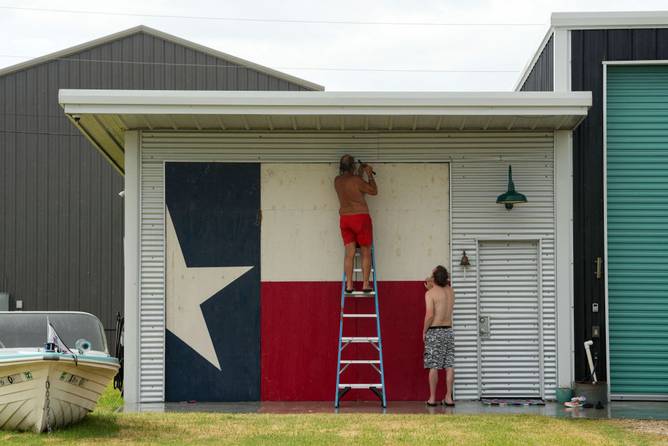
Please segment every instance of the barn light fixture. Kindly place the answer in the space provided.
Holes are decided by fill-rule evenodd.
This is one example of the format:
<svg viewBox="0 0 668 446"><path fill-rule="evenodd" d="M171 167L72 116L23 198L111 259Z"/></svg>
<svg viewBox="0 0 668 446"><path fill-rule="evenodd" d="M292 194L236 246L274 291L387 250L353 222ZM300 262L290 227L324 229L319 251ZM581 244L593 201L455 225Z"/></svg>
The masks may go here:
<svg viewBox="0 0 668 446"><path fill-rule="evenodd" d="M466 256L466 252L464 249L460 262L460 266L464 266L465 267L470 266L470 263L467 254Z"/></svg>
<svg viewBox="0 0 668 446"><path fill-rule="evenodd" d="M504 204L506 209L511 210L514 204L521 203L525 203L528 201L526 196L516 191L512 178L512 166L509 166L508 177L508 190L504 193L498 196L496 202L499 203Z"/></svg>

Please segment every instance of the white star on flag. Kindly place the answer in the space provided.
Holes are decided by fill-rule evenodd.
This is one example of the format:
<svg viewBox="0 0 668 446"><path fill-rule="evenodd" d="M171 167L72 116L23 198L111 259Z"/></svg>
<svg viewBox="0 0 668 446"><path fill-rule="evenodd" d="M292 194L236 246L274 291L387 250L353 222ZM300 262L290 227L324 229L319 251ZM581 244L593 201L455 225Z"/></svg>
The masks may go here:
<svg viewBox="0 0 668 446"><path fill-rule="evenodd" d="M200 305L254 267L252 266L222 267L187 267L185 260L169 211L166 211L166 246L168 246L166 272L166 327L175 335L218 369L222 370Z"/></svg>

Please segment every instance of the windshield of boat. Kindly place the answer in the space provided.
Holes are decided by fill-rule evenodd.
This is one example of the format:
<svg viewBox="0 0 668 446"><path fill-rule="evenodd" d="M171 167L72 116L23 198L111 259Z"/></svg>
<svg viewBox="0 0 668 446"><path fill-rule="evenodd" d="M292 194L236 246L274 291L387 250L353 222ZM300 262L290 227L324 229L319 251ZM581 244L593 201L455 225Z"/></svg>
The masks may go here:
<svg viewBox="0 0 668 446"><path fill-rule="evenodd" d="M94 316L88 313L46 312L0 312L0 348L28 348L43 347L47 339L47 317L60 338L70 349L76 353L76 345L79 340L86 340L90 345L90 350L108 353L107 345L103 327L100 321Z"/></svg>

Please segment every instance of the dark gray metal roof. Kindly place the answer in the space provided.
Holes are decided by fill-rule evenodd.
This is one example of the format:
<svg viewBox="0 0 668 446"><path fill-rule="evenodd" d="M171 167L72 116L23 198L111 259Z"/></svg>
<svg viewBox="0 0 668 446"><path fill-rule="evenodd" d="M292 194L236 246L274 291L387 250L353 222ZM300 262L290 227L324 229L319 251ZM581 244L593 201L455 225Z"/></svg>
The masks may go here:
<svg viewBox="0 0 668 446"><path fill-rule="evenodd" d="M324 86L254 63L249 61L181 38L144 25L131 28L84 43L1 69L0 76L8 74L50 61L66 57L134 34L142 33L156 37L215 57L224 59L232 63L299 85L309 90L324 91Z"/></svg>

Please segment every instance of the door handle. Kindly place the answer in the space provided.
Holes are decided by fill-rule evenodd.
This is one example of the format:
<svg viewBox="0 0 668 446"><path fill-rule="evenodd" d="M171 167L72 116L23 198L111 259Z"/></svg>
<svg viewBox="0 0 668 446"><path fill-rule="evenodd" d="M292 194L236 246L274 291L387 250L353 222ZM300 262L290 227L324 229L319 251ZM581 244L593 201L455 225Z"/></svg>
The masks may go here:
<svg viewBox="0 0 668 446"><path fill-rule="evenodd" d="M597 256L594 262L596 266L595 271L595 275L596 279L601 279L602 277L602 258L599 256L598 258Z"/></svg>

